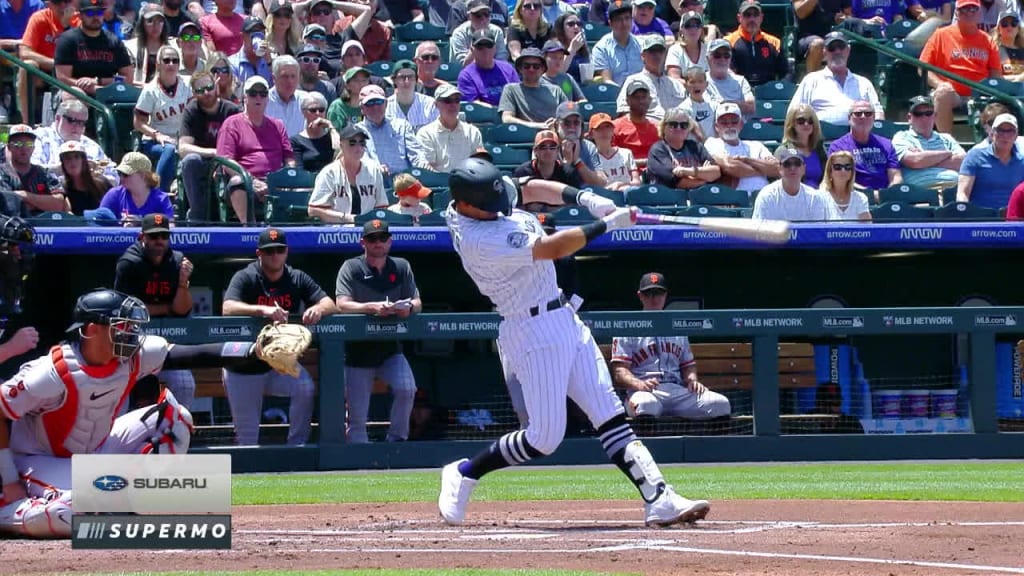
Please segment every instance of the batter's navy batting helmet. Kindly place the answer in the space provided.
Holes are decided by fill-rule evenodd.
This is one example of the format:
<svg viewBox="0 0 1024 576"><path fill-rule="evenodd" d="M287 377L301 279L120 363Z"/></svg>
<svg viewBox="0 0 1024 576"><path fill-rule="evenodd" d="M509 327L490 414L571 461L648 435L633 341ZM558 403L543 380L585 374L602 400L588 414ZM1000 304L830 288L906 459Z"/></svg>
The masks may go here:
<svg viewBox="0 0 1024 576"><path fill-rule="evenodd" d="M449 187L453 200L462 201L483 211L498 213L510 214L517 201L517 193L514 183L503 177L501 173L492 163L480 158L467 158L449 174Z"/></svg>
<svg viewBox="0 0 1024 576"><path fill-rule="evenodd" d="M110 326L115 355L125 359L131 357L141 345L143 339L142 326L150 321L150 316L144 303L137 298L111 289L98 289L85 294L78 298L73 313L73 324L68 328L68 332L78 332L81 328L90 323Z"/></svg>

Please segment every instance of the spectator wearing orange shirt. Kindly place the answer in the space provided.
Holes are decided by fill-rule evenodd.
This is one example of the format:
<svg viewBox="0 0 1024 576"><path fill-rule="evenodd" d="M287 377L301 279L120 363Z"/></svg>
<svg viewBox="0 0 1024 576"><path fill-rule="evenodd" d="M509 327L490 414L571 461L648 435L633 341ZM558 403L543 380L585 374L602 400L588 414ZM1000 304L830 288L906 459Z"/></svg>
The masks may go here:
<svg viewBox="0 0 1024 576"><path fill-rule="evenodd" d="M629 149L632 153L639 167L645 167L649 151L652 145L659 140L658 127L647 119L647 115L651 99L648 85L640 80L632 80L626 87L627 103L629 110L627 114L618 118L613 122L614 128L613 145Z"/></svg>
<svg viewBox="0 0 1024 576"><path fill-rule="evenodd" d="M988 77L1002 78L1002 66L998 49L992 39L980 29L981 9L981 0L957 0L956 7L957 20L939 30L926 42L920 60L974 81L979 81ZM954 109L963 105L970 94L970 88L959 83L954 83L939 75L928 72L927 81L932 88L936 114L936 129L947 133L952 131Z"/></svg>
<svg viewBox="0 0 1024 576"><path fill-rule="evenodd" d="M54 74L54 59L57 38L66 30L79 25L79 19L76 13L74 0L61 0L61 2L49 1L45 9L37 11L29 19L17 55L27 63L51 74ZM17 77L18 89L18 107L25 116L28 110L28 74L19 68ZM41 81L33 79L32 85L37 89L37 97L44 85ZM35 124L38 118L25 118L26 123ZM41 101L36 97L35 102Z"/></svg>

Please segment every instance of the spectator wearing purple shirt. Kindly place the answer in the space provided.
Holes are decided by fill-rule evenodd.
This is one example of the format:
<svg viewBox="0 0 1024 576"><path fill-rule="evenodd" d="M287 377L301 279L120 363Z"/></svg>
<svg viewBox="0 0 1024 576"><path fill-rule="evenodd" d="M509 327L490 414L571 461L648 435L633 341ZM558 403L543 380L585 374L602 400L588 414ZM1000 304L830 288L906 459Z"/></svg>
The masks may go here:
<svg viewBox="0 0 1024 576"><path fill-rule="evenodd" d="M852 105L849 117L850 132L831 143L828 152L829 156L838 151L849 151L854 155L857 186L870 190L882 189L902 182L900 164L891 140L872 134L875 112L873 106L865 101L857 101Z"/></svg>
<svg viewBox="0 0 1024 576"><path fill-rule="evenodd" d="M655 34L664 35L667 45L671 46L675 39L674 35L668 23L662 19L655 16L656 0L638 0L634 2L632 34L636 36Z"/></svg>
<svg viewBox="0 0 1024 576"><path fill-rule="evenodd" d="M900 0L852 0L852 13L855 18L861 19L870 24L875 24L883 26L903 18L903 11ZM907 0L906 3L908 7L916 6L920 4L920 0Z"/></svg>
<svg viewBox="0 0 1024 576"><path fill-rule="evenodd" d="M458 75L458 88L464 102L476 102L495 107L499 104L502 92L505 85L521 81L516 70L510 63L497 60L495 56L495 39L493 33L489 30L478 30L472 37L472 48L474 56L474 62L463 69Z"/></svg>
<svg viewBox="0 0 1024 576"><path fill-rule="evenodd" d="M160 181L153 171L151 162L146 155L138 152L130 152L125 154L117 168L121 176L121 185L108 190L101 200L100 207L109 209L124 224L138 224L146 214L157 213L166 215L169 220L174 218L173 207L167 194L156 186Z"/></svg>

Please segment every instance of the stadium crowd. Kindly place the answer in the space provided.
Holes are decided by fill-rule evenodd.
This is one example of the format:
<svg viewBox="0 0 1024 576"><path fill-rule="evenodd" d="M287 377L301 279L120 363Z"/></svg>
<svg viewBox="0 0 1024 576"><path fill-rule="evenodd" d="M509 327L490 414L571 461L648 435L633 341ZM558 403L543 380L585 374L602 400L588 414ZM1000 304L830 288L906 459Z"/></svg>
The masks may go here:
<svg viewBox="0 0 1024 576"><path fill-rule="evenodd" d="M737 215L799 220L870 220L877 207L892 202L937 206L960 202L993 217L1017 218L1024 210L1024 147L1014 109L992 102L977 116L988 137L966 150L953 134L956 118L967 113L972 89L927 70L919 94L887 107L908 110L899 123L888 120L873 79L855 72L855 48L840 28L883 39L903 21L907 44L918 43L921 61L973 80L1024 80L1024 46L1017 0L794 0L782 8L794 37L781 38L764 29L779 2L737 1L734 18L711 20L705 0L599 0L575 4L555 0L351 0L226 0L144 3L127 0L13 0L0 4L0 48L101 101L108 85L123 84L139 89L131 123L134 153L121 154L98 145L88 107L67 92L46 93L43 83L19 69L13 101L22 122L10 126L0 165L3 213L31 217L62 211L96 223L137 225L144 214L163 213L175 223L264 220L282 182L268 177L290 167L285 185L306 190L298 219L345 225L361 224L368 213L385 207L416 222L446 205L444 183L401 180L405 200L395 192L397 175L444 173L473 154L489 158L506 172L589 186L628 202L630 193L654 185L669 205L682 209L708 203ZM252 179L223 167L215 158L233 159Z"/></svg>

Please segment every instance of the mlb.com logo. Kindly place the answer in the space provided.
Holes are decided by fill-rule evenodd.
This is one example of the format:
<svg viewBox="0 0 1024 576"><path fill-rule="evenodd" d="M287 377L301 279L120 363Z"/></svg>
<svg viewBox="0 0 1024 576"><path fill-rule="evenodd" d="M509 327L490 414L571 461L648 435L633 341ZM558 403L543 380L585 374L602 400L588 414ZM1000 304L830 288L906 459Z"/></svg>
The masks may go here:
<svg viewBox="0 0 1024 576"><path fill-rule="evenodd" d="M894 317L895 316L889 315L885 315L887 316L883 316L883 325L887 327L889 327L893 326L895 322Z"/></svg>
<svg viewBox="0 0 1024 576"><path fill-rule="evenodd" d="M435 321L430 321L427 323L428 331L431 332L435 332L439 331L439 322Z"/></svg>
<svg viewBox="0 0 1024 576"><path fill-rule="evenodd" d="M743 318L740 318L736 317L738 318L733 318L733 322L735 327L740 328L744 326L744 322Z"/></svg>

